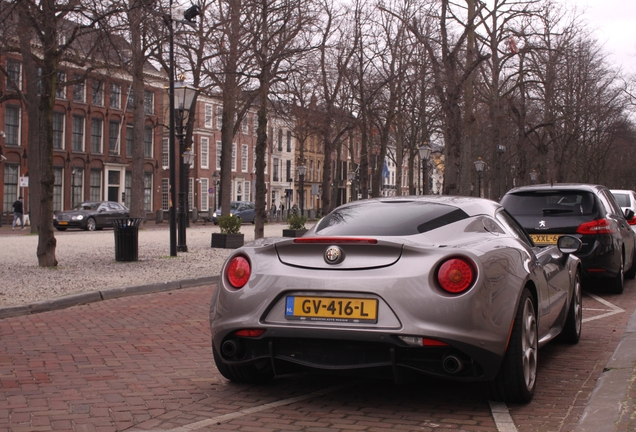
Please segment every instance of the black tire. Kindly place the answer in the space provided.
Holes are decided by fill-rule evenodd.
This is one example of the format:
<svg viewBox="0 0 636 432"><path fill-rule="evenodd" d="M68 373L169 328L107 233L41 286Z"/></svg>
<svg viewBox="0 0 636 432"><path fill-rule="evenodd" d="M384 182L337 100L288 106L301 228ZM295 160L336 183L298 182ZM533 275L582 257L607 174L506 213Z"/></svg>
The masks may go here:
<svg viewBox="0 0 636 432"><path fill-rule="evenodd" d="M624 259L622 253L620 256L620 265L618 274L614 278L610 279L609 287L608 292L616 294L622 294L624 289Z"/></svg>
<svg viewBox="0 0 636 432"><path fill-rule="evenodd" d="M264 361L260 364L238 365L229 365L224 363L221 359L215 348L213 346L213 355L217 369L218 369L222 376L231 381L240 383L259 384L271 381L274 376L273 370L269 361Z"/></svg>
<svg viewBox="0 0 636 432"><path fill-rule="evenodd" d="M57 227L55 228L59 231L65 231L68 229L65 227Z"/></svg>
<svg viewBox="0 0 636 432"><path fill-rule="evenodd" d="M538 350L538 337L535 305L529 290L524 288L517 310L509 345L496 379L489 383L488 390L489 396L493 399L505 402L526 403L531 401L536 387Z"/></svg>
<svg viewBox="0 0 636 432"><path fill-rule="evenodd" d="M635 260L636 258L633 253L632 260L632 264L630 269L625 273L625 277L629 279L632 279L636 278L636 264Z"/></svg>
<svg viewBox="0 0 636 432"><path fill-rule="evenodd" d="M580 339L582 328L582 291L580 273L577 269L574 282L574 290L572 299L568 311L568 315L562 332L559 339L563 342L571 344L577 344Z"/></svg>
<svg viewBox="0 0 636 432"><path fill-rule="evenodd" d="M96 222L94 218L89 218L87 221L85 230L91 231L95 231L96 229Z"/></svg>

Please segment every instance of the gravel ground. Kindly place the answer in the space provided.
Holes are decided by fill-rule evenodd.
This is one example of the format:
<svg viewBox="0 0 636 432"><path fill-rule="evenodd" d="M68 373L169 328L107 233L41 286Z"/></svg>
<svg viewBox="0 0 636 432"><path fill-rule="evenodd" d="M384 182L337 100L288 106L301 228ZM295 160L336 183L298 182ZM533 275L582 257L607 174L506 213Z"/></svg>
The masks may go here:
<svg viewBox="0 0 636 432"><path fill-rule="evenodd" d="M91 232L77 231L56 232L57 245L55 254L59 265L55 268L38 268L36 252L38 240L37 235L25 235L22 231L0 236L0 307L24 305L37 301L52 299L67 295L104 289L124 287L218 275L223 262L232 250L211 248L211 233L220 231L218 227L211 225L192 225L187 231L188 252L179 252L177 257L170 257L170 233L166 227L141 227L139 231L139 242L138 261L122 262L115 260L114 239L113 230ZM265 228L265 237L280 237L285 224L268 224ZM243 225L242 231L246 242L254 239L253 225Z"/></svg>

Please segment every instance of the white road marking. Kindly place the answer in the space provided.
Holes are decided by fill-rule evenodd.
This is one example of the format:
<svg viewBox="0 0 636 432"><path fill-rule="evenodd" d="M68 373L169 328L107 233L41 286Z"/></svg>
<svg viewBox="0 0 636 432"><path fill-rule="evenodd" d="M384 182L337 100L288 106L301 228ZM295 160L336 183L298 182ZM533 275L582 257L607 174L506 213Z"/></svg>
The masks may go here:
<svg viewBox="0 0 636 432"><path fill-rule="evenodd" d="M506 404L501 402L488 401L489 403L493 418L495 422L498 432L517 432L517 429L509 412L508 408Z"/></svg>
<svg viewBox="0 0 636 432"><path fill-rule="evenodd" d="M208 427L241 417L245 415L263 411L273 408L290 404L319 396L322 396L340 390L358 385L360 381L342 385L336 386L295 397L281 400L245 409L235 412L218 416L166 431L167 432L189 432Z"/></svg>
<svg viewBox="0 0 636 432"><path fill-rule="evenodd" d="M603 314L583 319L582 322L587 322L603 318L617 314L626 312L623 309L619 307L596 295L589 293L585 294L589 296L604 305L610 308L608 312Z"/></svg>

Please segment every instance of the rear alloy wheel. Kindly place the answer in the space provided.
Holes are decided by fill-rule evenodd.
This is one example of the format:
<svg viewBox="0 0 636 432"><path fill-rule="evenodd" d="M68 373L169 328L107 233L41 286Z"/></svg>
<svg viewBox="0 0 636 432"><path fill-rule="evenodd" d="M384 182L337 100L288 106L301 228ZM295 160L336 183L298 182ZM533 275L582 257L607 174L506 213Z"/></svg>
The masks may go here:
<svg viewBox="0 0 636 432"><path fill-rule="evenodd" d="M221 375L227 379L239 383L258 384L270 381L274 376L273 370L269 361L264 361L261 363L245 365L229 365L224 363L214 347L213 345L213 355L216 366Z"/></svg>
<svg viewBox="0 0 636 432"><path fill-rule="evenodd" d="M89 218L88 221L87 219L86 230L91 231L95 231L96 229L96 223L94 218Z"/></svg>
<svg viewBox="0 0 636 432"><path fill-rule="evenodd" d="M535 306L529 290L524 288L517 310L507 351L505 355L499 372L495 380L488 384L491 398L505 402L524 403L531 401L536 387L538 352L538 336Z"/></svg>
<svg viewBox="0 0 636 432"><path fill-rule="evenodd" d="M619 272L615 277L610 280L609 292L616 294L622 294L624 289L624 259L622 253L620 256L620 261Z"/></svg>
<svg viewBox="0 0 636 432"><path fill-rule="evenodd" d="M566 343L575 344L579 342L582 329L582 291L580 279L580 272L577 270L575 277L572 298L568 311L568 315L562 332L559 339Z"/></svg>

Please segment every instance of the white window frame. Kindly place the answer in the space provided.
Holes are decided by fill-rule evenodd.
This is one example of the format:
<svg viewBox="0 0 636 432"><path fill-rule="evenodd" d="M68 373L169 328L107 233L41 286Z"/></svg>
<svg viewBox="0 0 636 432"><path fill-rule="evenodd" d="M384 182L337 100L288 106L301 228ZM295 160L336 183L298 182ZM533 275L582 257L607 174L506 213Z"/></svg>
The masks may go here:
<svg viewBox="0 0 636 432"><path fill-rule="evenodd" d="M232 172L236 172L237 170L237 147L236 143L233 143L232 146Z"/></svg>
<svg viewBox="0 0 636 432"><path fill-rule="evenodd" d="M204 177L200 179L200 209L204 212L209 210L209 203L210 199L208 190L209 188L209 179Z"/></svg>
<svg viewBox="0 0 636 432"><path fill-rule="evenodd" d="M249 152L248 154L249 149L247 144L242 144L241 151L241 171L245 173L248 172L248 168Z"/></svg>
<svg viewBox="0 0 636 432"><path fill-rule="evenodd" d="M222 122L223 110L222 106L216 106L216 128L217 130L221 130L222 126Z"/></svg>
<svg viewBox="0 0 636 432"><path fill-rule="evenodd" d="M216 144L216 152L215 150L216 158L216 170L219 171L221 170L221 155L222 143L221 141L217 141Z"/></svg>
<svg viewBox="0 0 636 432"><path fill-rule="evenodd" d="M203 169L208 169L209 167L209 138L207 137L201 137L200 140L200 161L201 166L199 166Z"/></svg>
<svg viewBox="0 0 636 432"><path fill-rule="evenodd" d="M162 168L166 171L169 167L169 138L167 137L163 137L162 142Z"/></svg>
<svg viewBox="0 0 636 432"><path fill-rule="evenodd" d="M204 111L204 127L211 129L213 128L213 105L211 104L205 104Z"/></svg>

